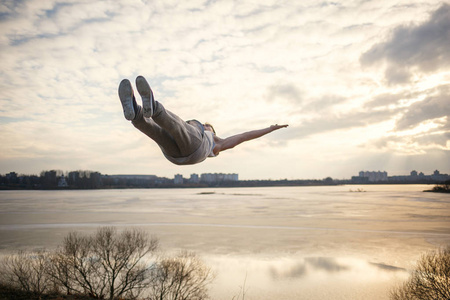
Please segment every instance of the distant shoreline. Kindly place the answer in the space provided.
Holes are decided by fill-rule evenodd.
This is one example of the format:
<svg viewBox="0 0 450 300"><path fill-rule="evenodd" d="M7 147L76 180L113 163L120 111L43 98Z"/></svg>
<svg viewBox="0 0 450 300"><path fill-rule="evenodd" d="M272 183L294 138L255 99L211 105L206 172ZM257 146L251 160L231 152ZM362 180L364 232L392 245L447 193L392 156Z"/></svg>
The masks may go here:
<svg viewBox="0 0 450 300"><path fill-rule="evenodd" d="M450 193L450 191L441 191L429 190L424 190L423 192L439 193Z"/></svg>
<svg viewBox="0 0 450 300"><path fill-rule="evenodd" d="M241 188L264 187L301 187L324 186L353 186L388 185L438 185L443 183L436 183L408 182L402 183L396 182L391 183L387 182L365 183L356 183L341 181L343 182L336 181L332 183L326 182L319 180L300 180L292 181L283 180L279 181L248 181L226 182L203 184L166 184L150 186L107 186L92 188L60 187L47 188L41 187L0 186L0 191L17 190L52 190L57 191L66 190L70 191L81 190L108 190L139 189L185 189L192 188L196 189L217 188ZM424 192L434 192L449 193L450 191L433 190L424 190Z"/></svg>

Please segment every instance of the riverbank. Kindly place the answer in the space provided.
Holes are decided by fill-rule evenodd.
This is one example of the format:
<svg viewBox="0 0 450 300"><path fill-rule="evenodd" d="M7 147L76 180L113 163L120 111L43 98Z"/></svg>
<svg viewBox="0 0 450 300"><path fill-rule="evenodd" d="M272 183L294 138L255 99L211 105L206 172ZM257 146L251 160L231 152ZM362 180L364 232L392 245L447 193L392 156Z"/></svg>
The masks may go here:
<svg viewBox="0 0 450 300"><path fill-rule="evenodd" d="M444 182L446 183L436 185L436 186L432 188L434 189L428 190L423 191L425 192L444 193L450 193L450 182Z"/></svg>

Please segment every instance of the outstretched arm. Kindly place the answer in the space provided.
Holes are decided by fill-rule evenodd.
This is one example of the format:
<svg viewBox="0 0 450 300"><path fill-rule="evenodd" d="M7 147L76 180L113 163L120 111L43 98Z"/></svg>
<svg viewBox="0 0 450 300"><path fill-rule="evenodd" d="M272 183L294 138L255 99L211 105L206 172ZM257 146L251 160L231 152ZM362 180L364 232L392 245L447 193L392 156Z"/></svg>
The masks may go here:
<svg viewBox="0 0 450 300"><path fill-rule="evenodd" d="M215 141L216 145L214 149L214 154L216 155L220 152L229 149L233 148L238 145L246 141L252 140L258 138L276 130L287 127L289 125L280 125L276 124L266 128L257 130L250 131L235 135L229 137L224 139L221 139L217 137Z"/></svg>

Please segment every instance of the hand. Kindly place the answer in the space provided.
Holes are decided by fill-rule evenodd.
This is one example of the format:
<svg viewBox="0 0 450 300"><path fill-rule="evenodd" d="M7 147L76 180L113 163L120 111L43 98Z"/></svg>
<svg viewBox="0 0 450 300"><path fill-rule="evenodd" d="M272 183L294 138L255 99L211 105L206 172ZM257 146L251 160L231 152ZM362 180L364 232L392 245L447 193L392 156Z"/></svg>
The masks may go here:
<svg viewBox="0 0 450 300"><path fill-rule="evenodd" d="M288 124L282 125L274 124L276 125L271 125L270 128L272 131L277 130L279 129L288 127Z"/></svg>

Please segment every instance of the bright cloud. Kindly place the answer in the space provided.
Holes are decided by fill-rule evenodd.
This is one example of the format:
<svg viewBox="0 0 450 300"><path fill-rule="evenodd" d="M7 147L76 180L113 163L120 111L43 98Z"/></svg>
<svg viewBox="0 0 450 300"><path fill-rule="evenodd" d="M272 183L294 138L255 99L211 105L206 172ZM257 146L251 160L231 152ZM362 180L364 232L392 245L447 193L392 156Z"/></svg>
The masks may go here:
<svg viewBox="0 0 450 300"><path fill-rule="evenodd" d="M177 173L236 172L243 178L297 178L350 177L362 169L381 169L391 172L408 172L413 169L450 171L450 128L449 124L450 70L450 5L436 1L371 1L320 2L314 1L165 1L99 1L77 0L57 1L23 0L0 2L0 173L10 172L37 173L44 169L90 169L109 174L127 173L150 174L170 177ZM148 79L158 100L182 118L208 121L214 124L220 137L277 123L289 123L289 128L243 145L199 165L179 168L166 161L155 144L135 129L123 117L117 94L118 84L123 77L133 80L140 73Z"/></svg>

